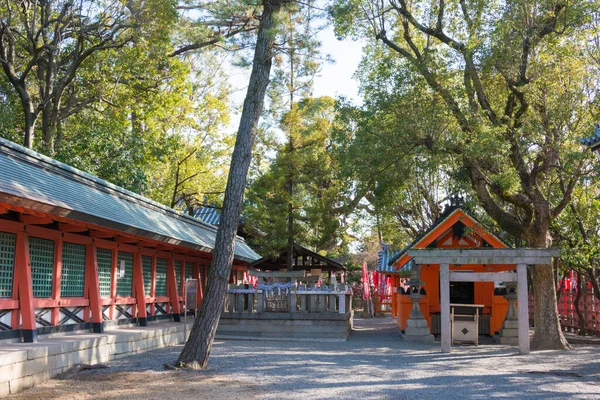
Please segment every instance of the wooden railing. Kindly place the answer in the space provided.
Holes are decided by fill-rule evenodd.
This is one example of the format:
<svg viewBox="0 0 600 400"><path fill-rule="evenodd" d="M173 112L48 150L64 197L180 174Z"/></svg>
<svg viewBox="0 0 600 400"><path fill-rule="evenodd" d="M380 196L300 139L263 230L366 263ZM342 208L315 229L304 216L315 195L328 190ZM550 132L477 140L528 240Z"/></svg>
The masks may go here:
<svg viewBox="0 0 600 400"><path fill-rule="evenodd" d="M561 325L564 330L569 332L578 333L582 327L587 335L591 335L600 336L600 301L595 296L592 289L588 288L584 288L579 299L579 308L584 320L581 322L575 308L575 303L577 296L577 291L563 289L557 303L557 307ZM529 295L530 320L534 319L534 304L533 295Z"/></svg>
<svg viewBox="0 0 600 400"><path fill-rule="evenodd" d="M326 287L318 288L313 285L301 285L287 289L257 290L250 285L229 285L227 292L224 311L231 313L264 313L275 312L298 313L327 313L344 314L350 312L352 305L352 296L351 289L342 284L335 287Z"/></svg>
<svg viewBox="0 0 600 400"><path fill-rule="evenodd" d="M375 298L375 314L389 314L394 316L394 309L393 298L392 294L388 295L380 294L376 292L374 296Z"/></svg>

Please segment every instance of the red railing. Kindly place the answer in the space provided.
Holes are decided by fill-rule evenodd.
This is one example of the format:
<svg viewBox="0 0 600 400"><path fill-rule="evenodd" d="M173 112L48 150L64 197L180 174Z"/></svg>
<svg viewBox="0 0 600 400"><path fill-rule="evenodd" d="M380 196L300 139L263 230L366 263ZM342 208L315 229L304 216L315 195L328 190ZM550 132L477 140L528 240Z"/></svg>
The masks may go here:
<svg viewBox="0 0 600 400"><path fill-rule="evenodd" d="M563 289L559 295L557 306L561 324L563 330L571 332L578 333L582 327L588 335L600 336L600 301L594 294L593 289L587 288L582 291L579 301L579 309L583 318L583 326L580 326L580 319L575 307L575 303L577 296L577 291ZM530 319L533 320L533 296L529 295L529 307Z"/></svg>
<svg viewBox="0 0 600 400"><path fill-rule="evenodd" d="M388 295L380 294L376 292L374 296L375 298L375 313L389 314L393 314L393 298L391 294Z"/></svg>

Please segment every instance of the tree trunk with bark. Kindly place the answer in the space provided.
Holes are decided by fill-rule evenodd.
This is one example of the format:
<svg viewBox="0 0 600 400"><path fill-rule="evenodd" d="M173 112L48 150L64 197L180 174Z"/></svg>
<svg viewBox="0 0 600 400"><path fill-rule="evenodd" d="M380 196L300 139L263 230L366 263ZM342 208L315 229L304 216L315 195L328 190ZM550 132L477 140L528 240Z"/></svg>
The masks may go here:
<svg viewBox="0 0 600 400"><path fill-rule="evenodd" d="M531 342L531 350L558 349L570 349L571 347L563 335L558 314L556 290L552 265L531 265L534 300L535 307L534 312L534 336ZM533 224L538 227L542 224L545 228L535 230L535 236L528 238L530 247L537 248L549 248L551 244L549 237L549 223Z"/></svg>
<svg viewBox="0 0 600 400"><path fill-rule="evenodd" d="M177 361L179 366L195 369L203 369L207 367L210 354L220 316L224 307L226 288L233 264L236 234L242 202L258 121L263 109L264 99L269 80L273 54L275 16L280 10L284 1L280 0L263 0L264 9L260 22L254 56L253 65L231 162L221 218L217 234L210 273L205 296L199 310L200 316L195 321L188 339Z"/></svg>
<svg viewBox="0 0 600 400"><path fill-rule="evenodd" d="M24 135L23 146L30 149L33 147L33 143L35 131L35 127L38 114L37 114L31 97L25 85L15 77L11 79L9 76L9 79L15 88L19 96L24 114L24 120L25 124L24 129Z"/></svg>

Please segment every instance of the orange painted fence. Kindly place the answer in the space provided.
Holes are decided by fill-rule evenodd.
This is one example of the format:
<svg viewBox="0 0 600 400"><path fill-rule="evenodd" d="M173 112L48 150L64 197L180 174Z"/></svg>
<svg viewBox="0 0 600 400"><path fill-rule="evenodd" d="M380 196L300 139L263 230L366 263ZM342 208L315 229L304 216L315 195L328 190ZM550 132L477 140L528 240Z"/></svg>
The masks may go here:
<svg viewBox="0 0 600 400"><path fill-rule="evenodd" d="M583 315L583 327L589 335L593 335L600 336L600 301L594 295L593 289L587 287L583 292L579 301L579 306L580 310ZM579 333L580 325L579 317L575 309L575 303L577 295L577 291L563 289L557 302L557 306L561 324L564 331ZM529 295L529 308L530 320L534 319L534 314L533 296Z"/></svg>

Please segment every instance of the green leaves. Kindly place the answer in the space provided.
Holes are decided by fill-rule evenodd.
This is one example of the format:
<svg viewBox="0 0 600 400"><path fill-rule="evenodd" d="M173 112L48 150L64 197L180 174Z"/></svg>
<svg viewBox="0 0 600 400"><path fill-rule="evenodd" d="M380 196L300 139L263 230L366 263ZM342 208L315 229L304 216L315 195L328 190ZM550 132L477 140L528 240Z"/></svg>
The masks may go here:
<svg viewBox="0 0 600 400"><path fill-rule="evenodd" d="M348 182L341 178L339 161L332 149L335 145L331 137L335 116L334 99L324 97L315 99L311 98L304 99L282 118L281 127L288 136L288 142L281 144L277 149L277 153L268 170L255 181L248 191L244 214L247 220L247 225L258 236L252 240L262 254L275 253L286 245L288 236L287 225L289 208L291 204L294 221L293 239L298 243L313 249L333 251L339 244L342 233L340 219L343 214L342 207L348 200ZM290 195L289 183L294 187Z"/></svg>

